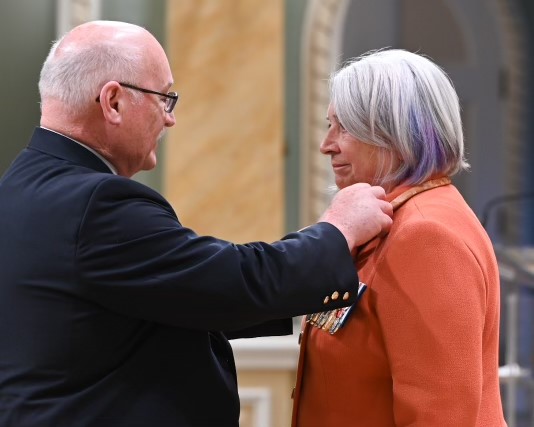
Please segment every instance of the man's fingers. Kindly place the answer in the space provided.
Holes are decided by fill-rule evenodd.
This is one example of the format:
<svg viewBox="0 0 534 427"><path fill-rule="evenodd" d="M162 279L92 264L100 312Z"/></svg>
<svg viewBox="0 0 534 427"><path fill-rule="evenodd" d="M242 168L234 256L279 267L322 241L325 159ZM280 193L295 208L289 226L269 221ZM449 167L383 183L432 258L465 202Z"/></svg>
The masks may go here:
<svg viewBox="0 0 534 427"><path fill-rule="evenodd" d="M382 187L378 186L371 186L370 184L366 183L356 183L342 190L343 191L347 192L348 191L359 191L364 190L371 191L374 196L380 199L384 199L386 195L385 191Z"/></svg>
<svg viewBox="0 0 534 427"><path fill-rule="evenodd" d="M337 227L345 237L351 251L356 247L372 239L380 233L387 233L391 226L392 222L393 209L390 203L385 200L385 192L383 188L378 186L374 186L364 183L360 183L345 188L339 191L332 201L331 205L327 209L322 216L320 221L328 222Z"/></svg>
<svg viewBox="0 0 534 427"><path fill-rule="evenodd" d="M371 187L371 185L367 183L357 183L350 186L353 188L359 189L363 188L367 188Z"/></svg>
<svg viewBox="0 0 534 427"><path fill-rule="evenodd" d="M384 200L381 200L377 203L379 203L379 207L381 208L382 212L391 217L393 216L393 207L391 203Z"/></svg>
<svg viewBox="0 0 534 427"><path fill-rule="evenodd" d="M379 199L385 199L386 195L386 193L384 189L382 187L378 186L372 186L371 189L372 193Z"/></svg>

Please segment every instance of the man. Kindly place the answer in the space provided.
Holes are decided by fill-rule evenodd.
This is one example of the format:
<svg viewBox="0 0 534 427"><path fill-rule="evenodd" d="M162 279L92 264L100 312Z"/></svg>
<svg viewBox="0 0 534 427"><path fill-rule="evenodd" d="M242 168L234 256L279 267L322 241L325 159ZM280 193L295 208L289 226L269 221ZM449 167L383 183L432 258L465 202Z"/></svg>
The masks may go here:
<svg viewBox="0 0 534 427"><path fill-rule="evenodd" d="M41 125L0 182L0 417L0 427L238 426L239 408L234 360L224 331L233 336L291 333L289 317L354 303L357 279L350 253L359 246L391 226L391 208L381 188L363 185L340 191L319 223L270 245L263 243L237 245L210 237L202 237L180 224L170 205L156 192L128 178L135 173L156 166L156 146L166 127L175 125L173 110L178 95L168 91L174 80L163 48L149 32L131 24L98 21L78 26L53 46L40 74Z"/></svg>

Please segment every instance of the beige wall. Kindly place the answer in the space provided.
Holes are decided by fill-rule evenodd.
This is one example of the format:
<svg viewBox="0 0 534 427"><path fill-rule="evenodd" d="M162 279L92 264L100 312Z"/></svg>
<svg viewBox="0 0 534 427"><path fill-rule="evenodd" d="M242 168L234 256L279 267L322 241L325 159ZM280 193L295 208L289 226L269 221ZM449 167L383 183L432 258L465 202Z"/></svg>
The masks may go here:
<svg viewBox="0 0 534 427"><path fill-rule="evenodd" d="M295 381L299 350L298 337L294 336L264 337L251 339L239 339L231 341L238 373L239 391L241 403L241 410L240 427L290 427L293 401L291 396Z"/></svg>
<svg viewBox="0 0 534 427"><path fill-rule="evenodd" d="M181 97L175 111L177 125L170 130L165 146L163 188L164 194L174 207L182 223L201 234L209 234L237 242L256 240L272 241L282 236L284 227L283 182L283 19L284 9L282 0L169 0L167 5L168 15L167 47L175 80L175 87Z"/></svg>
<svg viewBox="0 0 534 427"><path fill-rule="evenodd" d="M290 396L295 385L296 374L294 370L243 370L239 370L239 387L245 396L247 389L253 389L268 390L270 398L270 422L269 426L276 427L289 427L291 424L291 418L293 401ZM240 427L256 427L261 421L256 422L254 405L246 401L242 397L241 405Z"/></svg>

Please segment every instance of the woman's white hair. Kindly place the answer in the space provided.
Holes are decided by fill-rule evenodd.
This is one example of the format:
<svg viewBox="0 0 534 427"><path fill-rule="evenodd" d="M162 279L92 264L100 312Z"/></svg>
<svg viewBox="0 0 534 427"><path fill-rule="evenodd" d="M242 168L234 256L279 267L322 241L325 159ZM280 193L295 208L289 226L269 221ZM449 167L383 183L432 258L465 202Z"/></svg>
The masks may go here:
<svg viewBox="0 0 534 427"><path fill-rule="evenodd" d="M369 52L351 61L330 78L331 102L341 124L350 134L360 141L386 149L400 160L399 167L394 170L383 162L383 169L377 172L377 184L397 185L403 182L418 185L434 175L452 175L469 167L464 157L464 142L458 97L450 80L443 70L427 58L404 50L393 49Z"/></svg>
<svg viewBox="0 0 534 427"><path fill-rule="evenodd" d="M59 47L64 37L54 43L41 70L39 84L40 97L42 102L48 98L54 98L60 100L66 105L70 107L73 113L81 112L87 108L90 103L94 103L102 87L106 82L114 80L120 82L134 83L141 73L142 67L142 56L139 48L102 40L89 46L78 46L66 49ZM141 95L135 92L134 96Z"/></svg>

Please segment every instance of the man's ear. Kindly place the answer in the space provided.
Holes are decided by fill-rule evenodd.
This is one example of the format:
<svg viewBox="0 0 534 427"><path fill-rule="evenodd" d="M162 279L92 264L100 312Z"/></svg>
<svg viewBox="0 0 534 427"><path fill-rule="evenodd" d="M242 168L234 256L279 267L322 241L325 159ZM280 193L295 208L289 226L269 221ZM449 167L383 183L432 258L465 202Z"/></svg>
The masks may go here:
<svg viewBox="0 0 534 427"><path fill-rule="evenodd" d="M119 125L122 120L120 109L121 104L123 100L124 91L118 82L114 81L108 81L102 88L99 96L99 100L104 117L110 124Z"/></svg>

